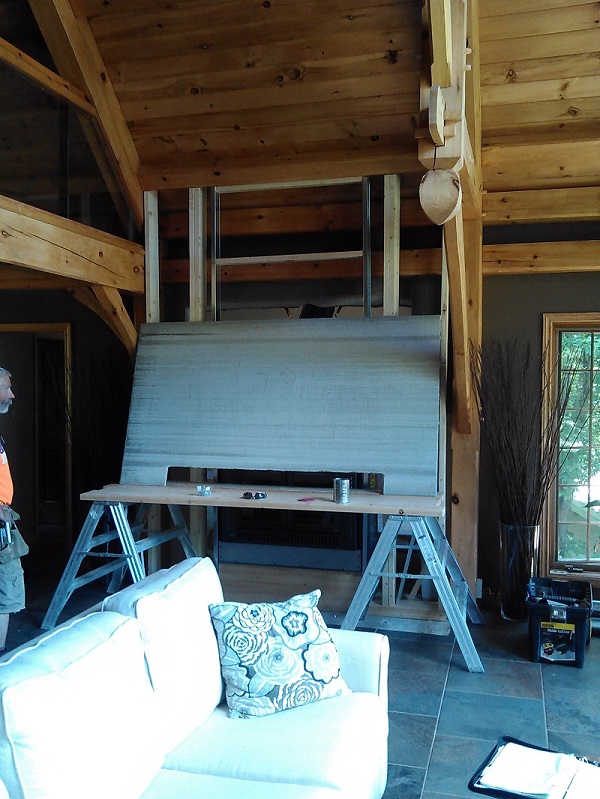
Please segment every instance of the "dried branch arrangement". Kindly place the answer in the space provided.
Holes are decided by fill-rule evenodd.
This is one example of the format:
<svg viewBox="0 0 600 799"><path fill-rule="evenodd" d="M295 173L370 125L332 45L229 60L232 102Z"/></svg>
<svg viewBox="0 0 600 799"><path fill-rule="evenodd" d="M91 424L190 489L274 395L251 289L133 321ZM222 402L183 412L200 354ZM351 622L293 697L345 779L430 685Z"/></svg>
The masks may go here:
<svg viewBox="0 0 600 799"><path fill-rule="evenodd" d="M528 343L493 341L481 348L471 348L471 365L473 386L481 421L491 458L501 521L505 524L531 526L539 524L546 498L558 471L562 424L576 373L577 363L563 371L562 380L557 380L558 363L548 370L545 357L536 363ZM573 445L580 426L576 425L570 437ZM544 405L544 396L552 397L548 406ZM541 385L536 379L541 367ZM561 445L569 447L569 440Z"/></svg>

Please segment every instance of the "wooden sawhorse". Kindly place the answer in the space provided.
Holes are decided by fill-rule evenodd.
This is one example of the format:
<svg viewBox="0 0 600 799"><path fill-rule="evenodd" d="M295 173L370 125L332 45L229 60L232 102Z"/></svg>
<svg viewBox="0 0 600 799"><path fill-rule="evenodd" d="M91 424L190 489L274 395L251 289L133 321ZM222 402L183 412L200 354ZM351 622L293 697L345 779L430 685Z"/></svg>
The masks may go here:
<svg viewBox="0 0 600 799"><path fill-rule="evenodd" d="M474 623L484 623L482 616L437 518L429 517L396 515L388 517L341 626L345 629L354 630L371 601L381 578L400 578L402 587L406 579L432 580L468 667L471 672L483 672L484 668L475 647L467 625L466 614ZM418 546L429 574L412 574L405 571L385 571L385 566L391 553L399 549L415 550ZM411 542L407 545L398 543L399 538L409 535Z"/></svg>
<svg viewBox="0 0 600 799"><path fill-rule="evenodd" d="M113 573L110 590L118 590L125 569L129 569L133 582L137 582L145 577L143 552L176 538L180 541L186 557L197 557L179 505L167 504L174 525L169 529L161 532L149 531L145 526L149 505L141 504L131 525L128 518L128 505L133 503L102 501L94 501L91 507L41 626L45 630L54 627L61 612L74 591L108 574ZM78 574L83 561L86 557L95 557L105 561L102 565L82 574ZM96 534L96 530L101 518L108 513L114 524L114 529ZM121 552L106 552L105 545L116 539L120 541Z"/></svg>

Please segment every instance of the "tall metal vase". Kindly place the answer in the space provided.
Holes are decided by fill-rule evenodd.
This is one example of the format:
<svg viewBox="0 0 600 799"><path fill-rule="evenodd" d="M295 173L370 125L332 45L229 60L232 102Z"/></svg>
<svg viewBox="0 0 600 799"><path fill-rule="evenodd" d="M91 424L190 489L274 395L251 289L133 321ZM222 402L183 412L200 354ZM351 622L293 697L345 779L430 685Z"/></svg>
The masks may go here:
<svg viewBox="0 0 600 799"><path fill-rule="evenodd" d="M539 545L539 525L531 526L515 525L500 523L501 586L501 614L504 619L511 620L522 620L527 618L527 607L526 603L527 585L531 578L537 573Z"/></svg>

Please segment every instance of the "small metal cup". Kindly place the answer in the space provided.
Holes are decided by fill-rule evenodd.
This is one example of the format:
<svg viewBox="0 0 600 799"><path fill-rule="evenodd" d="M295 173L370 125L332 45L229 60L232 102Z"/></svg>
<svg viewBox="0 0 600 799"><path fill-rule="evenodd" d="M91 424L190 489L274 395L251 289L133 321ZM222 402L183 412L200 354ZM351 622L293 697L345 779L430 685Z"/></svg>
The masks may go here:
<svg viewBox="0 0 600 799"><path fill-rule="evenodd" d="M333 485L333 501L338 504L347 504L349 500L350 479L341 478L334 478Z"/></svg>

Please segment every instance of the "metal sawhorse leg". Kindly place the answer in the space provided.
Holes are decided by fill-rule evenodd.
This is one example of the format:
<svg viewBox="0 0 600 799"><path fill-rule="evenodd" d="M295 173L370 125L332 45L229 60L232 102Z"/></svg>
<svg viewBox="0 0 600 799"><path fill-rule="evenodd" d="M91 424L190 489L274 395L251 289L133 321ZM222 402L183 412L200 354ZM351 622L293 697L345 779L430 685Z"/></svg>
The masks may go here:
<svg viewBox="0 0 600 799"><path fill-rule="evenodd" d="M174 525L169 530L149 533L144 526L149 506L141 506L132 525L128 522L127 503L113 502L93 502L41 626L45 630L54 627L60 613L75 590L113 572L109 592L118 590L126 568L130 572L133 582L138 582L145 577L143 552L175 538L179 539L186 557L196 557L181 510L177 505L167 505ZM85 557L103 558L103 564L83 574L77 575ZM105 513L109 513L114 525L114 529L96 534L98 524ZM121 552L98 551L97 548L117 539L120 544Z"/></svg>
<svg viewBox="0 0 600 799"><path fill-rule="evenodd" d="M428 579L432 580L470 672L483 672L484 668L473 642L467 625L466 616L476 623L483 623L483 618L447 540L436 518L410 516L389 516L386 522L342 624L342 629L354 630L369 604L382 577ZM429 573L416 575L403 572L387 573L383 569L390 553L398 548L397 539L403 525L409 525Z"/></svg>

